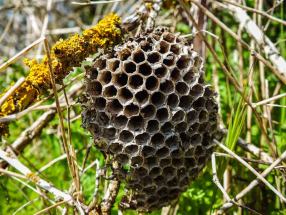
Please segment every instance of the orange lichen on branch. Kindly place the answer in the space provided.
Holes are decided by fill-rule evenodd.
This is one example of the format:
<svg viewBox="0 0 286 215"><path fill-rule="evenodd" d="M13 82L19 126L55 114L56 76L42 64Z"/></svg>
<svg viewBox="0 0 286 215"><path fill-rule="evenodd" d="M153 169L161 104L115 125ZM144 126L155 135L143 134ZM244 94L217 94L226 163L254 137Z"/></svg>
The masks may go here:
<svg viewBox="0 0 286 215"><path fill-rule="evenodd" d="M91 54L95 53L100 48L106 48L119 42L122 36L121 26L120 28L121 20L116 14L110 14L105 17L95 26L82 32L82 35L76 34L65 40L61 39L51 48L51 55L52 65L55 77L57 83L62 83L63 80L74 67L80 66L82 61ZM44 94L47 90L51 88L51 82L49 74L48 57L44 56L40 63L33 59L23 61L30 67L30 71L24 82L4 103L0 108L0 117L8 115L22 111L38 99L40 95ZM3 123L0 123L0 136L8 133L7 124Z"/></svg>

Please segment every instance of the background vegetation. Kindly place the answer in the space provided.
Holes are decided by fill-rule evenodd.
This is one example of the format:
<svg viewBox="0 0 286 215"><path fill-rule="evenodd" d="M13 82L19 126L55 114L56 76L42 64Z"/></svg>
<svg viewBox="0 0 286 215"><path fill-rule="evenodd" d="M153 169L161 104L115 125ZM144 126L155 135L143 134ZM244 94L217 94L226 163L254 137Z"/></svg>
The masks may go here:
<svg viewBox="0 0 286 215"><path fill-rule="evenodd" d="M243 94L239 93L211 53L206 48L205 61L205 68L206 78L217 90L220 106L221 124L228 130L222 142L241 157L247 160L251 166L261 173L271 164L261 157L257 156L237 143L238 137L243 141L255 146L264 152L273 160L277 158L286 150L286 96L256 107L257 117L241 97L244 94L252 104L286 92L285 84L247 48L243 47L235 38L228 33L214 20L207 18L205 36L220 59L243 89ZM40 37L41 33L45 34L51 44L55 43L59 38L66 38L70 33L79 32L86 28L95 24L104 15L112 10L125 17L133 13L142 2L130 0L118 3L98 4L84 6L74 4L70 1L61 0L47 1L13 1L5 0L0 2L0 65ZM50 182L60 190L69 191L72 181L64 154L58 114L54 116L38 136L28 143L24 150L18 155L19 160L44 179ZM81 127L80 106L77 101L83 89L82 86L70 101L70 109L63 108L66 129L70 123L72 145L76 151L77 163L80 170L80 176L84 201L88 203L93 200L97 168L93 161L99 161L100 167L104 168L104 159L100 152L94 147L90 134ZM192 183L187 191L182 194L177 204L173 205L178 214L214 214L223 204L225 200L221 192L213 182L212 169L210 163L203 171L198 179ZM33 214L51 205L24 183L27 183L37 189L33 184L23 180L19 181L12 177L0 173L0 214ZM233 206L227 213L232 214L286 214L285 203L262 182L237 202L243 207ZM217 161L218 176L221 182L226 181L226 190L232 198L257 177L251 171L236 160L218 156ZM233 13L217 4L229 5L226 1L208 1L207 7L215 17L223 23L258 53L265 57L266 61L271 63L263 50L234 18ZM10 123L10 136L3 138L0 146L2 150L8 148L12 143L17 140L23 131L28 128L47 111L55 109L53 96L45 101L38 107ZM195 36L191 22L183 12L179 2L174 1L175 6L164 6L157 18L157 25L168 25L173 30L185 35ZM246 10L248 14L276 46L282 57L286 58L285 25L262 15ZM44 53L43 45L37 45L27 52L5 70L0 72L0 93L22 77L27 77L28 69L22 62L23 57L36 58L40 59ZM281 1L257 0L253 1L247 0L238 3L253 8L285 21L286 2ZM281 163L265 178L285 196L285 163ZM80 86L83 81L83 68L76 68L65 80L67 94L74 86ZM112 210L112 214L118 214L118 201L124 192L124 185L122 185L115 205ZM99 192L99 197L103 195L107 181L101 180ZM61 214L56 209L52 209L46 214ZM123 214L137 214L133 211L127 211ZM161 214L161 211L156 211L151 214ZM17 172L9 166L8 170ZM44 19L48 19L47 26ZM265 128L265 135L261 127ZM45 193L52 199L52 195ZM47 94L41 98L47 98ZM45 165L45 169L39 172ZM70 111L70 121L68 116Z"/></svg>

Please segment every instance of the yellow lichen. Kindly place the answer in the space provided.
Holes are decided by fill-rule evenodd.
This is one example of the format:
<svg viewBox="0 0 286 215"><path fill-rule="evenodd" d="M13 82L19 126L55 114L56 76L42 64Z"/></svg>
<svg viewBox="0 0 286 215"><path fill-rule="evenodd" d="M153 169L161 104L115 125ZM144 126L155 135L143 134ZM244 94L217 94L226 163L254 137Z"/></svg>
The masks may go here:
<svg viewBox="0 0 286 215"><path fill-rule="evenodd" d="M39 176L38 177L35 173L31 172L27 174L26 173L26 178L35 183L38 183L40 179Z"/></svg>
<svg viewBox="0 0 286 215"><path fill-rule="evenodd" d="M110 14L105 17L95 26L82 32L82 35L76 34L65 40L61 39L51 48L51 56L52 66L55 76L56 82L59 83L65 78L74 67L78 67L85 58L96 52L98 48L106 48L119 42L122 35L120 26L121 22L120 18L115 14ZM24 82L5 102L0 108L0 117L19 112L25 109L39 98L39 96L51 88L51 82L49 72L48 58L45 56L40 63L34 59L30 60L24 60L24 63L30 67L30 71ZM0 137L8 133L7 124L0 123Z"/></svg>

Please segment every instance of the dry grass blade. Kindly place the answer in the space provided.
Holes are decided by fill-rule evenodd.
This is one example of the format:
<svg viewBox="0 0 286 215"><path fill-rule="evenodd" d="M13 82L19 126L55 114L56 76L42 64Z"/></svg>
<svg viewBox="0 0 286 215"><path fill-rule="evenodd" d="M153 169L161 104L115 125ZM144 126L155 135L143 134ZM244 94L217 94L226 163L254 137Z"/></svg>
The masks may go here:
<svg viewBox="0 0 286 215"><path fill-rule="evenodd" d="M272 162L272 163L268 168L264 170L261 174L262 177L265 177L276 167L284 160L286 159L286 152L284 152L279 158ZM235 197L236 200L238 200L245 196L247 193L259 184L259 179L256 179L253 181L245 188L238 194ZM230 202L226 202L221 208L220 211L222 212L228 209L234 205Z"/></svg>
<svg viewBox="0 0 286 215"><path fill-rule="evenodd" d="M0 99L0 107L1 107L3 103L7 100L9 96L13 94L13 93L25 80L26 79L22 77L6 92Z"/></svg>
<svg viewBox="0 0 286 215"><path fill-rule="evenodd" d="M286 202L286 198L275 188L265 179L263 175L259 173L252 167L246 162L241 158L233 152L230 150L225 146L216 140L215 141L218 146L229 154L236 159L243 165L247 168L254 174L256 175L259 180L260 180L271 190L284 202ZM286 156L286 151L285 154Z"/></svg>
<svg viewBox="0 0 286 215"><path fill-rule="evenodd" d="M105 1L96 1L80 2L72 2L72 4L77 5L87 6L90 5L105 4L118 2L125 1L123 0L109 0Z"/></svg>
<svg viewBox="0 0 286 215"><path fill-rule="evenodd" d="M1 65L0 66L0 73L4 71L4 70L8 68L8 66L15 62L21 57L25 54L31 49L38 44L44 40L45 40L45 37L41 38L40 38L34 42L30 45L28 46L17 54L11 58L6 62Z"/></svg>

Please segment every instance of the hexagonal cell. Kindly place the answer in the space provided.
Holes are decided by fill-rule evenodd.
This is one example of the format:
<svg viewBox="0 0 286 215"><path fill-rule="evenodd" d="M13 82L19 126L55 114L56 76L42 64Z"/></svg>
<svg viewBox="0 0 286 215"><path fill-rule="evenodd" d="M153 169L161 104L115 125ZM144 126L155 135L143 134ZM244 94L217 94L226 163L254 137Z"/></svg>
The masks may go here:
<svg viewBox="0 0 286 215"><path fill-rule="evenodd" d="M139 112L139 107L136 105L132 103L128 105L124 108L124 113L128 118L132 116L137 115Z"/></svg>
<svg viewBox="0 0 286 215"><path fill-rule="evenodd" d="M179 110L174 113L173 114L172 121L176 123L178 123L183 121L185 116L185 112L183 110Z"/></svg>
<svg viewBox="0 0 286 215"><path fill-rule="evenodd" d="M187 110L189 110L192 106L193 102L193 98L190 96L182 96L180 99L180 101L179 106L184 109Z"/></svg>
<svg viewBox="0 0 286 215"><path fill-rule="evenodd" d="M198 145L195 150L195 155L199 157L200 156L205 154L205 152L202 146L200 145Z"/></svg>
<svg viewBox="0 0 286 215"><path fill-rule="evenodd" d="M179 157L183 156L182 155L182 151L181 153L180 149L176 148L172 149L170 151L170 156L174 158Z"/></svg>
<svg viewBox="0 0 286 215"><path fill-rule="evenodd" d="M168 188L166 187L162 187L157 190L157 195L161 197L166 197L164 196L168 195Z"/></svg>
<svg viewBox="0 0 286 215"><path fill-rule="evenodd" d="M114 126L117 128L122 128L126 126L128 120L126 116L122 115L118 115L120 116L116 116L114 120Z"/></svg>
<svg viewBox="0 0 286 215"><path fill-rule="evenodd" d="M193 145L197 145L201 144L202 138L200 134L195 134L191 136L191 144Z"/></svg>
<svg viewBox="0 0 286 215"><path fill-rule="evenodd" d="M182 38L178 37L176 37L176 43L181 43L182 42Z"/></svg>
<svg viewBox="0 0 286 215"><path fill-rule="evenodd" d="M155 74L158 78L162 78L166 76L168 69L163 65L159 66L158 68L156 68L154 72Z"/></svg>
<svg viewBox="0 0 286 215"><path fill-rule="evenodd" d="M151 204L158 201L156 196L151 196L147 199L147 203L150 204ZM154 189L150 190L146 190L147 193L152 193L156 190Z"/></svg>
<svg viewBox="0 0 286 215"><path fill-rule="evenodd" d="M179 195L181 191L182 190L178 187L173 187L175 188L171 188L169 191L169 198L173 199L178 198ZM177 186L179 186L179 182L177 179Z"/></svg>
<svg viewBox="0 0 286 215"><path fill-rule="evenodd" d="M128 123L128 125L127 125L130 130L137 131L142 130L144 127L144 120L142 116L135 116L131 117L131 118Z"/></svg>
<svg viewBox="0 0 286 215"><path fill-rule="evenodd" d="M152 105L149 105L145 106L145 107L141 109L140 113L143 118L146 119L151 118L155 115L156 111L156 108Z"/></svg>
<svg viewBox="0 0 286 215"><path fill-rule="evenodd" d="M181 50L180 46L178 45L180 44L172 44L170 48L170 51L177 55L179 55Z"/></svg>
<svg viewBox="0 0 286 215"><path fill-rule="evenodd" d="M154 147L146 145L144 145L142 149L142 155L145 157L149 156L148 157L153 155L155 152L156 151Z"/></svg>
<svg viewBox="0 0 286 215"><path fill-rule="evenodd" d="M127 73L132 73L136 71L136 64L134 62L130 61L126 61L125 63L124 61L124 65L123 68L124 66L124 71Z"/></svg>
<svg viewBox="0 0 286 215"><path fill-rule="evenodd" d="M160 160L160 167L163 168L169 166L171 163L171 159L169 158L164 158Z"/></svg>
<svg viewBox="0 0 286 215"><path fill-rule="evenodd" d="M130 87L134 88L132 89L136 89L140 88L140 87L143 83L143 78L139 75L131 75L133 76L129 77L129 83Z"/></svg>
<svg viewBox="0 0 286 215"><path fill-rule="evenodd" d="M139 63L145 61L145 56L144 52L140 49L139 49L133 52L133 58L134 62Z"/></svg>
<svg viewBox="0 0 286 215"><path fill-rule="evenodd" d="M173 81L177 81L181 78L181 74L179 69L176 67L171 71L171 78Z"/></svg>
<svg viewBox="0 0 286 215"><path fill-rule="evenodd" d="M188 127L188 124L185 122L182 122L178 123L175 127L175 129L178 133L187 131Z"/></svg>
<svg viewBox="0 0 286 215"><path fill-rule="evenodd" d="M211 138L209 134L205 133L202 138L202 145L204 146L208 146L211 142Z"/></svg>
<svg viewBox="0 0 286 215"><path fill-rule="evenodd" d="M175 94L173 93L169 95L167 100L167 104L172 108L176 108L178 106L179 102L179 97Z"/></svg>
<svg viewBox="0 0 286 215"><path fill-rule="evenodd" d="M108 68L113 72L114 72L118 69L120 65L120 61L116 59L110 59L109 61L108 59L107 65L108 63Z"/></svg>
<svg viewBox="0 0 286 215"><path fill-rule="evenodd" d="M131 186L134 190L139 191L141 191L143 188L142 183L141 185L138 181L138 183L132 184L132 186ZM137 207L143 206L141 207L143 207L145 203L144 202L144 201L137 200L138 197L137 196L135 197L137 201Z"/></svg>
<svg viewBox="0 0 286 215"><path fill-rule="evenodd" d="M188 112L186 118L187 122L190 124L194 123L197 119L198 115L197 111L196 110L192 110Z"/></svg>
<svg viewBox="0 0 286 215"><path fill-rule="evenodd" d="M190 63L190 57L186 55L182 55L179 59L176 64L179 69L184 69L188 67Z"/></svg>
<svg viewBox="0 0 286 215"><path fill-rule="evenodd" d="M153 178L154 178L160 175L161 173L161 168L157 166L155 167L154 167L150 170L149 175Z"/></svg>
<svg viewBox="0 0 286 215"><path fill-rule="evenodd" d="M175 62L176 58L174 54L172 53L170 53L164 58L163 63L163 64L169 67L173 66L174 64L175 66Z"/></svg>
<svg viewBox="0 0 286 215"><path fill-rule="evenodd" d="M109 118L105 112L98 112L96 117L96 121L99 125L104 126L108 125L110 119Z"/></svg>
<svg viewBox="0 0 286 215"><path fill-rule="evenodd" d="M162 108L158 109L156 113L156 117L160 122L164 122L168 120L169 118L169 112L167 108Z"/></svg>
<svg viewBox="0 0 286 215"><path fill-rule="evenodd" d="M204 90L204 97L210 97L214 95L212 94L214 94L211 86L206 86Z"/></svg>
<svg viewBox="0 0 286 215"><path fill-rule="evenodd" d="M178 82L176 85L176 90L179 94L184 95L188 93L189 92L189 88L187 84L184 82Z"/></svg>
<svg viewBox="0 0 286 215"><path fill-rule="evenodd" d="M140 41L140 46L142 49L143 50L146 52L153 50L152 49L152 45L147 41L142 41L141 43Z"/></svg>
<svg viewBox="0 0 286 215"><path fill-rule="evenodd" d="M196 178L197 174L198 176L199 171L198 167L194 167L190 169L189 172L189 177L192 179Z"/></svg>
<svg viewBox="0 0 286 215"><path fill-rule="evenodd" d="M126 164L128 162L129 158L129 156L127 154L121 153L119 155L118 153L115 157L115 161L116 160L122 165Z"/></svg>
<svg viewBox="0 0 286 215"><path fill-rule="evenodd" d="M113 114L117 114L121 111L122 111L123 108L119 101L116 99L109 101L106 108L107 110L108 111Z"/></svg>
<svg viewBox="0 0 286 215"><path fill-rule="evenodd" d="M143 75L145 76L149 76L152 72L152 67L146 62L144 63L140 65L139 64L138 72Z"/></svg>
<svg viewBox="0 0 286 215"><path fill-rule="evenodd" d="M159 125L160 125L158 121L156 120L152 120L148 121L148 122L146 130L148 133L153 133L158 131L159 129Z"/></svg>
<svg viewBox="0 0 286 215"><path fill-rule="evenodd" d="M157 150L156 155L157 156L160 158L163 158L169 154L169 148L165 146Z"/></svg>
<svg viewBox="0 0 286 215"><path fill-rule="evenodd" d="M208 112L204 110L200 110L202 111L199 113L199 120L202 124L202 122L207 122L208 120Z"/></svg>
<svg viewBox="0 0 286 215"><path fill-rule="evenodd" d="M173 82L169 80L165 80L165 81L160 83L160 90L164 93L169 93L173 92L174 88L174 86Z"/></svg>
<svg viewBox="0 0 286 215"><path fill-rule="evenodd" d="M164 177L169 178L173 177L176 173L176 172L175 168L171 166L168 166L164 168L162 173Z"/></svg>
<svg viewBox="0 0 286 215"><path fill-rule="evenodd" d="M146 89L152 91L157 89L159 85L159 82L157 78L153 76L151 76L147 78L146 81L145 86L146 84Z"/></svg>
<svg viewBox="0 0 286 215"><path fill-rule="evenodd" d="M176 38L174 34L167 32L163 34L163 39L168 42L171 43L173 43L174 42Z"/></svg>
<svg viewBox="0 0 286 215"><path fill-rule="evenodd" d="M145 90L144 90L137 92L135 95L135 97L137 101L139 104L143 104L148 101L149 97L149 95L147 91Z"/></svg>
<svg viewBox="0 0 286 215"><path fill-rule="evenodd" d="M198 163L203 164L207 161L208 157L203 155L204 156L200 156L198 159Z"/></svg>
<svg viewBox="0 0 286 215"><path fill-rule="evenodd" d="M104 87L103 95L106 97L112 97L116 96L117 92L117 89L112 85L110 86L109 86L105 88Z"/></svg>
<svg viewBox="0 0 286 215"><path fill-rule="evenodd" d="M190 95L197 97L201 96L204 92L204 89L202 85L198 84L197 84L193 86L190 91Z"/></svg>
<svg viewBox="0 0 286 215"><path fill-rule="evenodd" d="M120 59L120 60L124 61L128 59L130 57L131 53L130 49L126 48L123 49L118 52L118 56Z"/></svg>
<svg viewBox="0 0 286 215"><path fill-rule="evenodd" d="M121 143L115 142L110 144L108 149L111 153L116 154L120 153L121 151L122 153L123 145Z"/></svg>
<svg viewBox="0 0 286 215"><path fill-rule="evenodd" d="M95 81L88 82L86 91L87 91L89 95L93 96L97 96L101 95L102 91L102 87L101 83L95 80Z"/></svg>
<svg viewBox="0 0 286 215"><path fill-rule="evenodd" d="M199 68L201 66L202 62L202 58L200 56L196 55L194 58L194 67Z"/></svg>
<svg viewBox="0 0 286 215"><path fill-rule="evenodd" d="M175 135L173 135L169 137L165 140L167 141L165 142L168 147L171 148L175 149L179 146L180 142L179 138Z"/></svg>
<svg viewBox="0 0 286 215"><path fill-rule="evenodd" d="M178 158L174 158L173 160L172 158L172 165L175 167L179 167L183 166L184 162L183 160Z"/></svg>
<svg viewBox="0 0 286 215"><path fill-rule="evenodd" d="M92 80L97 79L98 75L98 70L96 69L98 68L92 67L88 69L87 68L86 73L87 77Z"/></svg>
<svg viewBox="0 0 286 215"><path fill-rule="evenodd" d="M165 134L172 133L174 128L173 124L170 122L165 122L161 127L161 132L163 132Z"/></svg>
<svg viewBox="0 0 286 215"><path fill-rule="evenodd" d="M153 104L158 107L164 104L166 99L165 95L163 93L159 92L156 92L151 95L151 100L152 104Z"/></svg>
<svg viewBox="0 0 286 215"><path fill-rule="evenodd" d="M135 167L142 165L143 161L143 158L140 156L133 156L131 159L131 165Z"/></svg>
<svg viewBox="0 0 286 215"><path fill-rule="evenodd" d="M111 127L107 128L103 128L103 132L102 137L106 138L106 139L110 140L115 138L116 130L115 128Z"/></svg>
<svg viewBox="0 0 286 215"><path fill-rule="evenodd" d="M193 107L195 110L199 110L205 107L205 103L206 103L205 99L203 97L199 97L196 101L193 102Z"/></svg>
<svg viewBox="0 0 286 215"><path fill-rule="evenodd" d="M194 123L192 126L191 124L190 131L195 132L197 132L200 125L199 123Z"/></svg>
<svg viewBox="0 0 286 215"><path fill-rule="evenodd" d="M206 105L205 105L207 110L211 112L211 111L216 113L218 108L214 100L213 99L209 99L206 101Z"/></svg>
<svg viewBox="0 0 286 215"><path fill-rule="evenodd" d="M193 72L191 71L190 71L186 73L183 78L184 81L190 84L191 83L195 80L195 76Z"/></svg>
<svg viewBox="0 0 286 215"><path fill-rule="evenodd" d="M99 75L98 80L103 84L107 84L111 81L112 77L111 72L109 71L103 71L99 73Z"/></svg>
<svg viewBox="0 0 286 215"><path fill-rule="evenodd" d="M142 145L147 143L149 141L150 137L151 136L147 133L145 132L141 134L140 134L135 137L135 140L138 145Z"/></svg>
<svg viewBox="0 0 286 215"><path fill-rule="evenodd" d="M167 185L170 187L175 187L179 185L179 182L177 178L175 177L173 178L169 180L168 179ZM180 193L176 193L179 191L174 192L172 188L172 192L170 188L169 187L168 194L168 198L169 200L177 198L177 195ZM180 189L176 188L174 189L178 190Z"/></svg>
<svg viewBox="0 0 286 215"><path fill-rule="evenodd" d="M147 175L143 177L142 180L142 184L143 186L147 186L151 184L149 183L152 182L152 178L148 175ZM143 197L146 198L146 195Z"/></svg>
<svg viewBox="0 0 286 215"><path fill-rule="evenodd" d="M98 58L95 62L94 66L100 70L103 70L106 66L106 59Z"/></svg>
<svg viewBox="0 0 286 215"><path fill-rule="evenodd" d="M209 131L210 129L210 123L206 122L204 122L200 124L198 131L199 133L203 133L205 131Z"/></svg>
<svg viewBox="0 0 286 215"><path fill-rule="evenodd" d="M193 158L185 158L185 166L188 168L196 166L197 164L196 160Z"/></svg>
<svg viewBox="0 0 286 215"><path fill-rule="evenodd" d="M160 176L157 176L154 180L157 185L160 185L165 184L165 182L164 184L165 180L163 176L159 175Z"/></svg>
<svg viewBox="0 0 286 215"><path fill-rule="evenodd" d="M191 135L186 134L188 133L183 132L187 130L185 129L181 129L184 130L180 134L181 144L183 148L183 149L188 150L192 140L190 136Z"/></svg>
<svg viewBox="0 0 286 215"><path fill-rule="evenodd" d="M128 88L124 87L124 88L119 89L118 94L118 98L122 104L126 103L127 102L133 98L133 94L131 92Z"/></svg>
<svg viewBox="0 0 286 215"><path fill-rule="evenodd" d="M188 176L184 176L186 177L183 177L179 183L180 188L185 189L187 188L190 182L190 180Z"/></svg>
<svg viewBox="0 0 286 215"><path fill-rule="evenodd" d="M138 145L132 144L125 146L125 152L130 155L133 154L137 153L138 149Z"/></svg>
<svg viewBox="0 0 286 215"><path fill-rule="evenodd" d="M147 59L148 62L154 64L152 63L156 63L160 61L161 57L161 55L157 52L152 52L148 54Z"/></svg>
<svg viewBox="0 0 286 215"><path fill-rule="evenodd" d="M161 41L159 45L159 52L163 54L168 52L169 48L170 48L170 44L169 43L165 41Z"/></svg>
<svg viewBox="0 0 286 215"><path fill-rule="evenodd" d="M106 99L105 99L102 97L97 97L96 99L95 97L94 107L98 110L103 110L106 106Z"/></svg>
<svg viewBox="0 0 286 215"><path fill-rule="evenodd" d="M146 158L144 164L148 166L150 168L151 168L157 165L158 163L157 158L153 156L154 157L150 157Z"/></svg>
<svg viewBox="0 0 286 215"><path fill-rule="evenodd" d="M113 76L114 78L113 82L112 80L113 84L114 84L120 87L121 87L126 85L128 80L128 76L124 73L120 73L116 74Z"/></svg>
<svg viewBox="0 0 286 215"><path fill-rule="evenodd" d="M93 123L89 125L88 130L96 136L100 136L102 133L100 128L98 124Z"/></svg>
<svg viewBox="0 0 286 215"><path fill-rule="evenodd" d="M164 142L164 135L161 134L161 133L158 133L154 134L151 138L151 144L155 146L158 146L163 144Z"/></svg>
<svg viewBox="0 0 286 215"><path fill-rule="evenodd" d="M131 142L134 138L133 134L129 131L128 130L125 130L121 131L119 135L119 139L123 142Z"/></svg>

